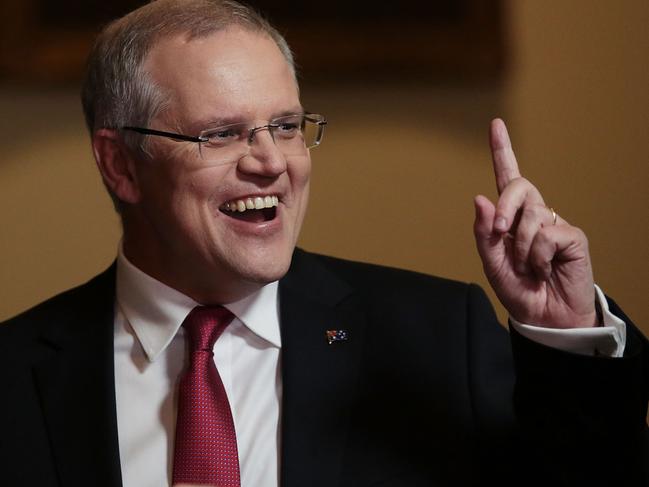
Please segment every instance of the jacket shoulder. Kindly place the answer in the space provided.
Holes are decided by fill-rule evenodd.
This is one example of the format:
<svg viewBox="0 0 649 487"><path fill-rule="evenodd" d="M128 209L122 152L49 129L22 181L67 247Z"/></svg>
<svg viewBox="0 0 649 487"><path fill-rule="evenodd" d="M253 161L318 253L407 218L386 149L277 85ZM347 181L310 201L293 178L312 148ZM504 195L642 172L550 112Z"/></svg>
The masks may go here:
<svg viewBox="0 0 649 487"><path fill-rule="evenodd" d="M497 318L487 296L479 285L392 267L349 260L312 253L297 249L294 255L291 269L289 273L292 286L309 286L312 293L324 295L329 292L329 284L338 282L337 289L341 288L340 282L348 290L342 294L359 298L365 310L375 314L398 313L401 321L407 319L412 322L431 322L442 323L449 327L464 327L474 323L497 322Z"/></svg>
<svg viewBox="0 0 649 487"><path fill-rule="evenodd" d="M115 265L113 264L106 270L85 283L60 293L5 321L0 323L0 349L13 346L21 340L29 340L47 328L64 321L68 321L93 309L102 308L105 302L114 300Z"/></svg>
<svg viewBox="0 0 649 487"><path fill-rule="evenodd" d="M380 295L388 299L408 300L424 296L428 299L432 296L454 297L461 300L467 300L467 295L474 291L481 292L479 286L472 284L419 272L382 265L344 259L298 250L294 258L298 261L298 265L321 266L359 292L366 294Z"/></svg>

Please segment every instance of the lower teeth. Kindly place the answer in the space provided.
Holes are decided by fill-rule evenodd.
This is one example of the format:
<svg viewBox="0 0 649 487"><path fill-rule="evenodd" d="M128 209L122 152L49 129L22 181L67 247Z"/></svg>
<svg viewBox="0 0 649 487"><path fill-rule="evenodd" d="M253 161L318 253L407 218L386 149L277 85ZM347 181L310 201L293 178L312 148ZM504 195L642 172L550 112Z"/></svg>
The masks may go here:
<svg viewBox="0 0 649 487"><path fill-rule="evenodd" d="M261 222L269 221L275 218L276 212L276 208L274 207L257 210L247 210L243 212L223 210L223 214L224 213L231 217L241 220L258 223Z"/></svg>

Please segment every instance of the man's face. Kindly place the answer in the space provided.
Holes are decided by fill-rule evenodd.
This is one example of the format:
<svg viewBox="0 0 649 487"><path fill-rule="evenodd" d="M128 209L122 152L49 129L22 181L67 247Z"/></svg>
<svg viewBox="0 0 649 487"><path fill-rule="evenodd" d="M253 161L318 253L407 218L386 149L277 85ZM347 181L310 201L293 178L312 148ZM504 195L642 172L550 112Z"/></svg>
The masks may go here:
<svg viewBox="0 0 649 487"><path fill-rule="evenodd" d="M137 229L130 234L126 224L125 252L136 264L155 277L201 301L220 301L236 299L262 284L279 279L287 271L307 205L310 173L310 157L307 151L301 156L286 156L275 145L268 131L262 130L256 133L247 156L222 164L208 163L200 157L198 144L155 137L148 139L152 161L138 161L136 173L141 196L135 207ZM282 115L301 112L297 86L288 64L276 45L269 37L232 27L205 38L188 41L182 36L160 41L149 54L145 66L155 83L172 96L168 108L149 124L151 128L192 135L210 127L240 122L250 122L252 126L261 126ZM276 196L279 203L276 209L236 212L224 210L226 206L234 207L239 201Z"/></svg>

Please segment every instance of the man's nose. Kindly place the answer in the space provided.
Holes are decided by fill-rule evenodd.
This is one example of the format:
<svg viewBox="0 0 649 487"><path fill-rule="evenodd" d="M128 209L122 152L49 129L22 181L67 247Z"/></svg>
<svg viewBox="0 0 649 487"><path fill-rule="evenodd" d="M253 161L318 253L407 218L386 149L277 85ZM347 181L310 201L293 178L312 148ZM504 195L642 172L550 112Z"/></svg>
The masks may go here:
<svg viewBox="0 0 649 487"><path fill-rule="evenodd" d="M267 131L271 136L274 140L274 135L273 130L277 128L277 125L271 124L267 124L249 129L248 140L249 145L253 143L256 133L262 131Z"/></svg>
<svg viewBox="0 0 649 487"><path fill-rule="evenodd" d="M276 145L269 126L261 126L251 129L249 136L249 146L247 154L242 157L239 161L238 167L241 172L262 175L268 177L275 177L287 170L287 162L286 157L280 149Z"/></svg>

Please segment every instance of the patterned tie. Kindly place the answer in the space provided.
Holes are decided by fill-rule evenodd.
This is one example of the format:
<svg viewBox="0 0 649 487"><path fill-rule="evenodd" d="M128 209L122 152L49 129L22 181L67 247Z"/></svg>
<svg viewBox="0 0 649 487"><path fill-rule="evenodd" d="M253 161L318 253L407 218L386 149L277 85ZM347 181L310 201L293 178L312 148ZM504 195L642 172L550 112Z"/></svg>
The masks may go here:
<svg viewBox="0 0 649 487"><path fill-rule="evenodd" d="M226 308L218 307L196 307L189 314L183 323L190 347L190 361L189 368L182 377L180 381L173 470L173 483L217 486L222 487L240 487L240 478L236 434L227 395L213 360L213 345L234 316Z"/></svg>

